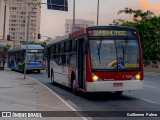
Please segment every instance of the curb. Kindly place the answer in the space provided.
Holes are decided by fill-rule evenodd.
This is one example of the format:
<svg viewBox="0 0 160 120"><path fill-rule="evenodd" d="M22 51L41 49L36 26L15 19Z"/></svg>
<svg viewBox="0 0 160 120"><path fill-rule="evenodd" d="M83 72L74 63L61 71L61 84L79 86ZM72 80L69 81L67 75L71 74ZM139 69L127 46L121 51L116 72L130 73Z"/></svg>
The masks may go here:
<svg viewBox="0 0 160 120"><path fill-rule="evenodd" d="M73 111L74 111L78 111L74 108L68 103L63 99L56 93L53 91L48 87L36 79L27 75L27 77L28 77L37 82L41 85L43 86L53 94L61 101L68 107ZM77 115L84 120L88 120L88 119L84 117L79 113L77 112Z"/></svg>
<svg viewBox="0 0 160 120"><path fill-rule="evenodd" d="M160 77L160 74L158 73L148 72L144 72L144 75L153 76L155 76Z"/></svg>

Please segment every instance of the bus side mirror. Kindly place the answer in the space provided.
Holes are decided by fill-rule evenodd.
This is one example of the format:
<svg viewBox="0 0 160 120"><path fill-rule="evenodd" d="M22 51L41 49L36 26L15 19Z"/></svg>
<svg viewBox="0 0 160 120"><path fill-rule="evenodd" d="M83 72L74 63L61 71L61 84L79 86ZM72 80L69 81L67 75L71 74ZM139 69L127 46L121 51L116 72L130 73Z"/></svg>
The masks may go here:
<svg viewBox="0 0 160 120"><path fill-rule="evenodd" d="M86 54L87 54L88 48L88 42L84 41L83 46L83 53Z"/></svg>

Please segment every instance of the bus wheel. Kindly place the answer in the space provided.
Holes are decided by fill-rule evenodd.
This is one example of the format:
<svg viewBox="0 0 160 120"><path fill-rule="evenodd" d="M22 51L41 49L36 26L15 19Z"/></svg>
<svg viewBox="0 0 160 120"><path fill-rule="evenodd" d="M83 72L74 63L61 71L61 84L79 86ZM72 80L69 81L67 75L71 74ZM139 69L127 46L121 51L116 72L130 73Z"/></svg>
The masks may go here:
<svg viewBox="0 0 160 120"><path fill-rule="evenodd" d="M40 73L40 70L37 70L37 73Z"/></svg>
<svg viewBox="0 0 160 120"><path fill-rule="evenodd" d="M75 78L72 82L72 92L76 95L78 95L79 92L76 90L76 82Z"/></svg>
<svg viewBox="0 0 160 120"><path fill-rule="evenodd" d="M122 95L123 91L116 91L115 94L118 95Z"/></svg>
<svg viewBox="0 0 160 120"><path fill-rule="evenodd" d="M51 81L52 85L55 85L54 78L54 73L52 71L51 76Z"/></svg>

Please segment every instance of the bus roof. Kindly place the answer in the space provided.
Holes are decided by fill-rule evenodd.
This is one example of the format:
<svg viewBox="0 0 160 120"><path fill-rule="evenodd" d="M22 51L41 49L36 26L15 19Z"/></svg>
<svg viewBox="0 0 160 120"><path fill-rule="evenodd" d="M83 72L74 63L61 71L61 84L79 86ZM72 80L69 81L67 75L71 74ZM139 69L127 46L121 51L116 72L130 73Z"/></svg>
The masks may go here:
<svg viewBox="0 0 160 120"><path fill-rule="evenodd" d="M41 45L31 44L29 44L28 47L28 49L36 49L36 50L40 49L44 49ZM21 47L22 49L26 49L26 45L22 45Z"/></svg>
<svg viewBox="0 0 160 120"><path fill-rule="evenodd" d="M55 43L59 41L64 40L69 38L69 34L66 34L66 35L59 37L56 39L50 40L52 41L47 42L47 45Z"/></svg>
<svg viewBox="0 0 160 120"><path fill-rule="evenodd" d="M67 34L63 36L59 37L56 39L50 40L52 41L47 42L47 46L48 45L64 40L68 40L67 39L71 38L71 39L79 35L85 34L86 32L86 30L102 30L100 29L104 30L102 29L115 30L124 30L133 31L137 31L137 29L133 27L123 26L89 26L91 27L87 27L83 29L81 29L72 33Z"/></svg>
<svg viewBox="0 0 160 120"><path fill-rule="evenodd" d="M36 49L34 50L40 50L44 49L41 45L31 44L29 44L28 47L28 49L34 49L32 50ZM13 51L19 51L25 49L26 49L26 45L21 45L20 47L8 50L10 51L8 52Z"/></svg>
<svg viewBox="0 0 160 120"><path fill-rule="evenodd" d="M90 26L92 27L87 27L86 30L96 30L107 29L110 30L108 29L115 30L137 30L137 29L133 27L123 26Z"/></svg>

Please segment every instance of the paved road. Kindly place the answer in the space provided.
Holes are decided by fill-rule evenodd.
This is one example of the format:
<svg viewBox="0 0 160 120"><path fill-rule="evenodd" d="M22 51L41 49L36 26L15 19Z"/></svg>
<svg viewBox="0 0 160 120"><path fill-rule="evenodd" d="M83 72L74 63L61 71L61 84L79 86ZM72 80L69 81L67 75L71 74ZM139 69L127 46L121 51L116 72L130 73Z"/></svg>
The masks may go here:
<svg viewBox="0 0 160 120"><path fill-rule="evenodd" d="M44 84L50 88L58 94L71 105L76 109L78 110L85 111L160 111L160 77L152 76L145 76L144 89L140 90L133 91L129 92L125 92L122 96L116 96L113 94L109 93L101 94L97 94L91 97L87 97L84 95L77 96L73 95L71 91L68 89L60 85L52 86L49 79L45 76L44 72L43 70L40 74L34 73L29 73L28 75L36 79ZM105 118L101 117L97 118L97 117L92 119L105 120L103 119L111 120L109 119L116 120L130 120L131 118L112 118ZM136 117L138 118L133 118L135 120L135 119L139 120L147 120L151 119L156 120L160 119L160 118L146 118L142 117L140 118Z"/></svg>

